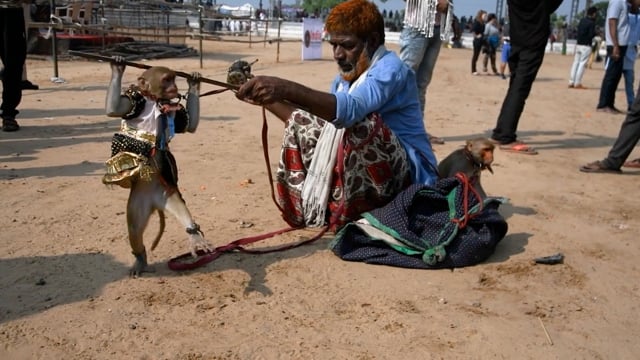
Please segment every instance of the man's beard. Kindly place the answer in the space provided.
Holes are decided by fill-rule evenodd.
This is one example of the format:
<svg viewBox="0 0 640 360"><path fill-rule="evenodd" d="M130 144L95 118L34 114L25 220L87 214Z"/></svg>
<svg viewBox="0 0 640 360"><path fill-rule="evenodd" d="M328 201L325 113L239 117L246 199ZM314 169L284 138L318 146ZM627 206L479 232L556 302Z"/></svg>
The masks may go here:
<svg viewBox="0 0 640 360"><path fill-rule="evenodd" d="M351 65L351 70L345 72L343 69L343 66L339 66L340 70L340 74L345 81L351 82L357 79L361 75L370 67L371 63L369 56L366 46L361 53L356 63Z"/></svg>

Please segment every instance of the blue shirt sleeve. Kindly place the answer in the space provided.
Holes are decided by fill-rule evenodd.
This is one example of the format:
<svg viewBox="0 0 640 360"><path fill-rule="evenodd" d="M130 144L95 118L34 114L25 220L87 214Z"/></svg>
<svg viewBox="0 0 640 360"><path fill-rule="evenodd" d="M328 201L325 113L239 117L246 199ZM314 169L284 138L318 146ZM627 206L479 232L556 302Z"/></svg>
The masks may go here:
<svg viewBox="0 0 640 360"><path fill-rule="evenodd" d="M398 71L395 67L387 66L377 66L370 68L363 82L358 86L349 92L347 88L348 84L339 78L333 90L336 97L336 118L331 122L338 128L349 127L363 119L369 114L380 109L391 100L398 91L400 86L404 85L402 78L402 72ZM338 86L342 82L344 88L341 92L337 90Z"/></svg>

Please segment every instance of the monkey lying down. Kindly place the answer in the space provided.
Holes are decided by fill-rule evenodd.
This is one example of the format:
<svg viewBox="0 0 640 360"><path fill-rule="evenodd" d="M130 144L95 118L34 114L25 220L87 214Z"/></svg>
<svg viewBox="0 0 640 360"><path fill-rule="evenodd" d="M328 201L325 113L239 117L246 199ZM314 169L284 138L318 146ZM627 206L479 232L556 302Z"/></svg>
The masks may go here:
<svg viewBox="0 0 640 360"><path fill-rule="evenodd" d="M466 145L462 148L458 149L454 151L438 164L439 178L454 177L456 173L460 172L467 176L471 184L478 193L482 200L486 199L487 195L483 189L480 181L481 173L485 169L493 173L491 166L494 158L493 154L495 146L488 138L475 138L466 141Z"/></svg>
<svg viewBox="0 0 640 360"><path fill-rule="evenodd" d="M143 233L152 214L157 210L160 218L160 230L151 246L151 250L155 249L165 228L164 210L173 214L186 229L190 242L191 253L195 256L198 249L211 250L199 226L194 220L185 203L177 187L178 175L176 162L169 149L169 142L175 133L196 132L199 120L199 101L200 73L194 73L187 79L188 89L186 97L186 109L180 102L182 97L178 92L174 71L164 67L152 67L141 74L136 85L132 85L122 94L121 83L125 67L123 57L114 57L111 63L112 74L106 100L106 111L108 116L122 118L120 131L112 137L111 158L106 161L107 173L103 178L103 183L130 189L126 212L129 240L135 262L129 273L135 277L146 271L154 271L148 266L146 250L143 241Z"/></svg>

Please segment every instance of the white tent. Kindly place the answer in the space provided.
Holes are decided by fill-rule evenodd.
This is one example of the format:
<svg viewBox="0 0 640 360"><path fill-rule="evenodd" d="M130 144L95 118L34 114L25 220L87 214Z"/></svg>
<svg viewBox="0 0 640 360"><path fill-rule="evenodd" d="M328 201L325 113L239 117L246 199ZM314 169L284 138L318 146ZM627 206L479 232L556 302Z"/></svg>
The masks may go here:
<svg viewBox="0 0 640 360"><path fill-rule="evenodd" d="M255 8L250 4L247 3L241 6L234 7L227 5L221 5L218 9L218 13L225 15L230 15L236 17L250 17L255 13Z"/></svg>

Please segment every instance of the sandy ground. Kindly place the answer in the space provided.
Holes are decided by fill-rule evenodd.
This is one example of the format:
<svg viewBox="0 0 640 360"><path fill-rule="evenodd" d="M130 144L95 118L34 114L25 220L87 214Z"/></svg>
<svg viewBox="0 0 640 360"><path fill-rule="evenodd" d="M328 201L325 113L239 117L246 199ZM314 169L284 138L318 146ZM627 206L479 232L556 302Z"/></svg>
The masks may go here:
<svg viewBox="0 0 640 360"><path fill-rule="evenodd" d="M266 255L228 254L196 271L176 273L166 267L167 260L187 251L186 235L175 219L168 218L166 235L150 258L158 271L133 280L127 272L133 260L126 237L125 207L127 190L102 186L103 162L108 157L111 136L120 122L104 116L104 100L110 72L108 64L81 61L60 61L58 74L67 82L54 85L52 62L28 60L29 76L42 90L25 92L20 109L21 132L0 134L0 224L0 359L633 359L640 353L640 286L637 191L640 172L630 170L621 175L583 174L577 170L582 163L603 158L617 135L623 116L594 112L603 73L601 63L584 75L588 90L569 90L566 83L572 56L547 55L522 117L519 136L541 152L535 157L496 151L495 174L483 177L487 193L511 199L501 210L509 224L509 232L488 262L464 269L425 271L343 262L326 249L331 235L305 247ZM211 243L219 246L241 237L265 233L285 226L271 200L260 138L261 109L241 102L228 92L203 98L201 124L196 134L178 136L171 144L180 168L180 186L188 205ZM486 134L494 125L508 82L493 76L470 76L470 49L442 49L428 97L427 124L429 131L445 138L447 144L435 146L440 160L470 137ZM322 61L300 62L300 43L283 43L277 63L276 44L258 45L206 42L202 75L224 81L227 67L234 59L258 60L253 73L282 76L319 89L327 89L336 69L326 44ZM276 164L282 125L270 116L269 147L273 169ZM199 70L199 58L150 61L188 72ZM265 241L258 246L272 246L310 237L315 231L299 231ZM559 252L566 254L564 265L534 265L531 259ZM132 83L140 70L127 68L124 84ZM158 225L154 220L147 232L147 246ZM617 91L617 104L624 109L624 92Z"/></svg>

